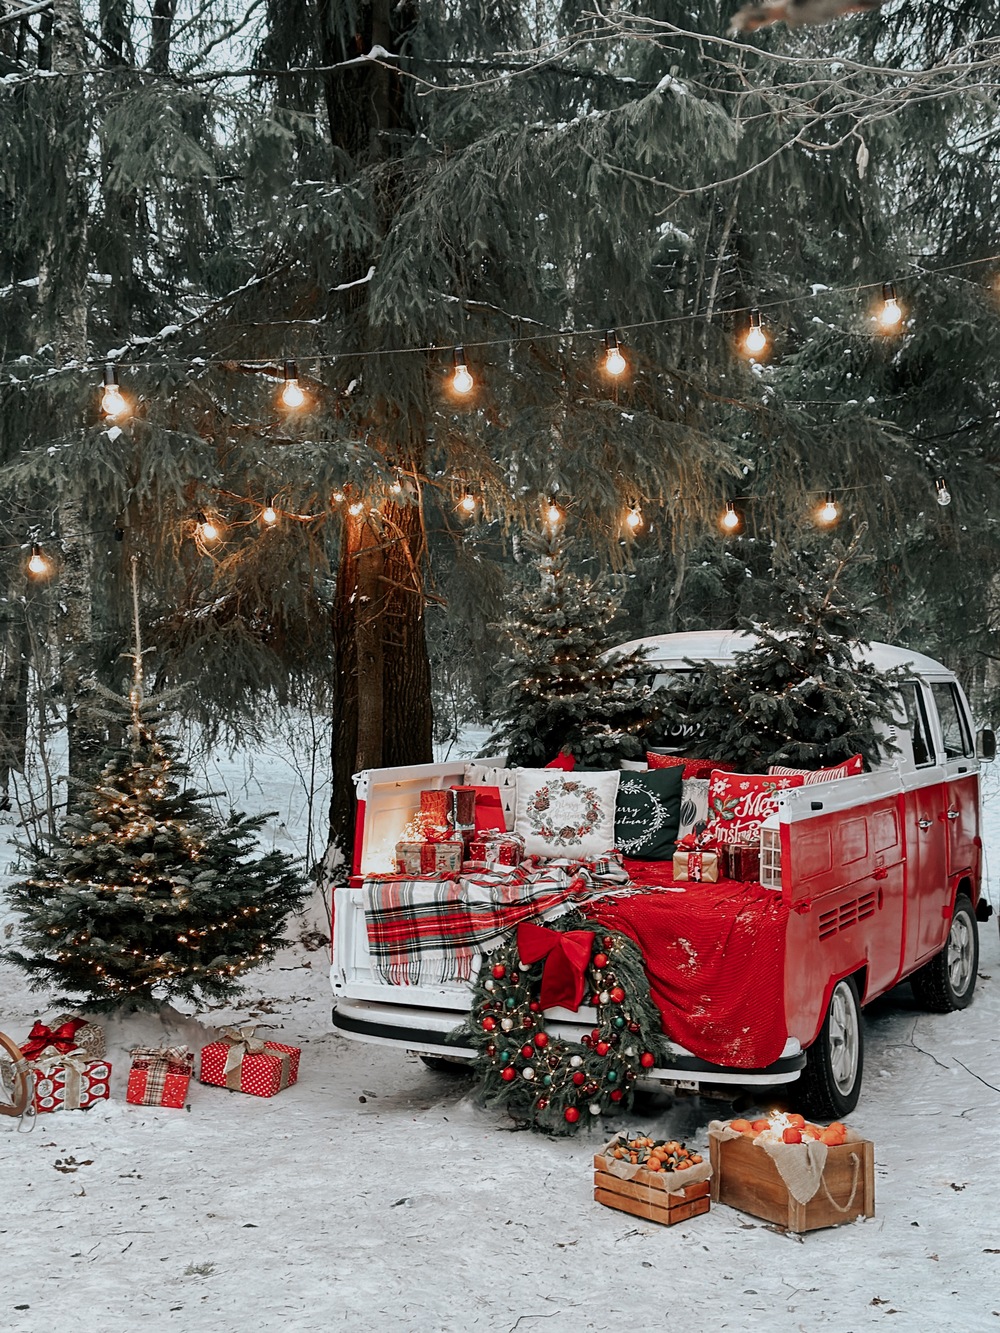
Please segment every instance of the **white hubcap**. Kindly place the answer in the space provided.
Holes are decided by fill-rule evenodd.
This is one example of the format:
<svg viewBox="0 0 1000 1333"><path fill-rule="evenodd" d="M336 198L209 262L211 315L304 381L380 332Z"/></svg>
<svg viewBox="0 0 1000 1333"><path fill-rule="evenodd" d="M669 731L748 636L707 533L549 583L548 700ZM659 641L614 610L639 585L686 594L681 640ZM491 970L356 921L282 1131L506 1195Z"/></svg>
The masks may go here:
<svg viewBox="0 0 1000 1333"><path fill-rule="evenodd" d="M969 921L964 913L959 913L953 919L947 943L947 966L950 985L955 997L962 997L966 992L972 980L974 949L973 933Z"/></svg>
<svg viewBox="0 0 1000 1333"><path fill-rule="evenodd" d="M830 1061L832 1074L838 1090L844 1095L848 1094L854 1086L858 1067L860 1036L857 1010L849 987L841 981L835 988L831 1001L829 1028Z"/></svg>

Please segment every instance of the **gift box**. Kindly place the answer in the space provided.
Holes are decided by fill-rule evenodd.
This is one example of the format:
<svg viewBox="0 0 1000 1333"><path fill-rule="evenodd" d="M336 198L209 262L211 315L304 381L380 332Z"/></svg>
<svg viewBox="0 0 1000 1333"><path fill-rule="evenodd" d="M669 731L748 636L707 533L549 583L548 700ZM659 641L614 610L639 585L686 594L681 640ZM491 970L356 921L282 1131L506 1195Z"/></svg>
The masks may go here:
<svg viewBox="0 0 1000 1333"><path fill-rule="evenodd" d="M686 850L678 849L673 856L673 877L674 881L716 882L725 875L721 852L717 850Z"/></svg>
<svg viewBox="0 0 1000 1333"><path fill-rule="evenodd" d="M470 840L468 861L474 866L487 869L508 868L518 866L523 859L525 847L524 838L517 834L501 833L478 833Z"/></svg>
<svg viewBox="0 0 1000 1333"><path fill-rule="evenodd" d="M709 1162L702 1162L680 1171L651 1171L614 1155L627 1140L625 1135L618 1135L594 1159L594 1200L604 1205L646 1220L669 1226L708 1212L710 1207L710 1179L712 1168Z"/></svg>
<svg viewBox="0 0 1000 1333"><path fill-rule="evenodd" d="M138 1105L184 1108L193 1069L194 1055L185 1047L163 1048L146 1048L136 1047L130 1052L133 1063L129 1074L126 1101Z"/></svg>
<svg viewBox="0 0 1000 1333"><path fill-rule="evenodd" d="M760 879L760 849L759 842L753 843L734 843L727 846L726 853L728 879L750 883L757 883Z"/></svg>
<svg viewBox="0 0 1000 1333"><path fill-rule="evenodd" d="M60 1110L85 1109L96 1102L109 1098L111 1067L105 1060L90 1060L82 1050L65 1052L48 1046L28 1063L34 1077L34 1109L37 1114Z"/></svg>
<svg viewBox="0 0 1000 1333"><path fill-rule="evenodd" d="M463 859L464 846L461 841L451 840L436 842L402 840L395 845L395 857L397 872L408 876L432 874L453 874L460 871Z"/></svg>
<svg viewBox="0 0 1000 1333"><path fill-rule="evenodd" d="M200 1081L261 1097L271 1097L297 1081L301 1048L255 1038L255 1027L249 1026L239 1029L223 1028L219 1040L202 1047L200 1065Z"/></svg>
<svg viewBox="0 0 1000 1333"><path fill-rule="evenodd" d="M91 1061L103 1060L107 1054L103 1029L83 1018L63 1013L48 1025L40 1020L35 1022L27 1039L21 1046L23 1055L31 1061L48 1048L67 1053L71 1051L82 1051Z"/></svg>
<svg viewBox="0 0 1000 1333"><path fill-rule="evenodd" d="M766 1143L748 1133L738 1133L722 1122L709 1124L709 1145L712 1168L711 1198L796 1233L839 1225L874 1216L874 1145L848 1129L845 1142L829 1146L821 1143Z"/></svg>
<svg viewBox="0 0 1000 1333"><path fill-rule="evenodd" d="M452 796L450 791L446 789L434 789L420 791L420 814L428 823L441 829L447 829L451 827L452 821Z"/></svg>

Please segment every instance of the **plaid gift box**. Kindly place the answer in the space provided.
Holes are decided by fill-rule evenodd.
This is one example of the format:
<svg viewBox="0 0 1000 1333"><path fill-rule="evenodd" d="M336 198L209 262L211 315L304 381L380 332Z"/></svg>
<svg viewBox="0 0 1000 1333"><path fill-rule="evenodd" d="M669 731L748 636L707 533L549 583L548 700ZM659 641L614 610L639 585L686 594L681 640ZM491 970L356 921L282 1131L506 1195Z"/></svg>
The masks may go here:
<svg viewBox="0 0 1000 1333"><path fill-rule="evenodd" d="M164 1048L146 1048L136 1047L130 1052L133 1063L129 1074L126 1100L131 1104L177 1108L183 1108L186 1100L195 1056L184 1047Z"/></svg>
<svg viewBox="0 0 1000 1333"><path fill-rule="evenodd" d="M438 874L453 874L460 871L463 857L463 842L450 840L437 842L407 841L397 842L395 849L397 873L409 875Z"/></svg>
<svg viewBox="0 0 1000 1333"><path fill-rule="evenodd" d="M224 1028L218 1041L206 1045L201 1052L200 1081L261 1097L271 1097L297 1081L301 1048L258 1039L254 1036L255 1026L251 1025L240 1029Z"/></svg>

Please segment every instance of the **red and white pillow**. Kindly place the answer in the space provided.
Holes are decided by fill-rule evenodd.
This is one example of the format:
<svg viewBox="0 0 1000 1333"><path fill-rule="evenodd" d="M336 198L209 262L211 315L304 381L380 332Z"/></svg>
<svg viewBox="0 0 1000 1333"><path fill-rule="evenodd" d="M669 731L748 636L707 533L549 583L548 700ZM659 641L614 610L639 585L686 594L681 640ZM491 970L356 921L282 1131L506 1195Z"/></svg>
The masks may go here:
<svg viewBox="0 0 1000 1333"><path fill-rule="evenodd" d="M718 843L747 843L756 841L761 826L766 819L777 812L781 795L786 790L804 785L802 774L786 775L755 775L734 773L717 769L712 774L709 785L708 831Z"/></svg>
<svg viewBox="0 0 1000 1333"><path fill-rule="evenodd" d="M802 775L806 786L856 775L864 772L864 763L862 754L855 754L841 764L815 770L809 770L779 765L771 765L768 770L768 774L774 776L787 776Z"/></svg>
<svg viewBox="0 0 1000 1333"><path fill-rule="evenodd" d="M647 751L647 761L650 769L659 769L677 766L683 766L682 780L697 779L709 779L714 771L730 772L734 770L735 765L722 761L707 759L693 759L672 754L661 754L655 751Z"/></svg>

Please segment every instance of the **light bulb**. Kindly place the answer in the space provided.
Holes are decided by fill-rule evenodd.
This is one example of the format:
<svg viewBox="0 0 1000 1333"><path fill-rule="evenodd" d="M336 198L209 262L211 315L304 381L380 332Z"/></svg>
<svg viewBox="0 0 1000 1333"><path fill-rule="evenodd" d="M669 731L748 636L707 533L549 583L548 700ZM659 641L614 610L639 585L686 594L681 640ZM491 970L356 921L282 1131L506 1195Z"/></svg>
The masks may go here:
<svg viewBox="0 0 1000 1333"><path fill-rule="evenodd" d="M292 410L302 407L306 400L305 392L299 387L296 363L292 361L286 361L284 365L284 384L281 394L281 400L284 405Z"/></svg>
<svg viewBox="0 0 1000 1333"><path fill-rule="evenodd" d="M554 501L550 501L546 510L546 516L547 520L551 525L556 526L562 521L563 515L562 511Z"/></svg>
<svg viewBox="0 0 1000 1333"><path fill-rule="evenodd" d="M349 507L349 512L352 516L357 517L363 512L364 506L363 502L359 501L354 501Z"/></svg>
<svg viewBox="0 0 1000 1333"><path fill-rule="evenodd" d="M614 330L609 330L605 340L606 346L605 369L608 374L618 377L627 369L627 363L620 349L617 336Z"/></svg>
<svg viewBox="0 0 1000 1333"><path fill-rule="evenodd" d="M728 531L735 531L740 525L740 517L733 502L729 501L723 514L720 521L723 528Z"/></svg>
<svg viewBox="0 0 1000 1333"><path fill-rule="evenodd" d="M332 503L337 504L343 503L345 496L344 492L338 489L333 494L331 498Z"/></svg>
<svg viewBox="0 0 1000 1333"><path fill-rule="evenodd" d="M402 493L403 489L402 483L397 479L391 484L389 489L392 494L398 495Z"/></svg>
<svg viewBox="0 0 1000 1333"><path fill-rule="evenodd" d="M454 350L454 373L452 383L455 392L462 395L468 394L474 386L474 381L465 362L464 349L460 344Z"/></svg>
<svg viewBox="0 0 1000 1333"><path fill-rule="evenodd" d="M901 309L897 301L893 284L883 282L882 289L883 304L877 316L879 324L886 329L896 328L901 322L903 317Z"/></svg>
<svg viewBox="0 0 1000 1333"><path fill-rule="evenodd" d="M752 308L749 313L749 327L743 341L744 350L751 355L758 354L766 349L768 341L762 326L760 311Z"/></svg>
<svg viewBox="0 0 1000 1333"><path fill-rule="evenodd" d="M476 498L471 492L466 492L459 502L459 506L464 513L471 514L475 512L477 504Z"/></svg>
<svg viewBox="0 0 1000 1333"><path fill-rule="evenodd" d="M203 513L199 513L197 521L201 540L211 543L219 539L219 529L215 522Z"/></svg>
<svg viewBox="0 0 1000 1333"><path fill-rule="evenodd" d="M836 501L832 493L828 493L824 502L818 509L816 515L817 521L825 525L832 525L840 518L840 507Z"/></svg>
<svg viewBox="0 0 1000 1333"><path fill-rule="evenodd" d="M32 575L39 576L45 575L49 570L49 565L40 548L37 544L33 544L32 548L32 552L27 565L28 570Z"/></svg>
<svg viewBox="0 0 1000 1333"><path fill-rule="evenodd" d="M121 393L117 381L117 375L113 363L106 363L104 371L104 388L101 401L101 408L104 414L109 417L116 417L125 413L129 410L128 402Z"/></svg>
<svg viewBox="0 0 1000 1333"><path fill-rule="evenodd" d="M273 506L272 500L269 497L261 514L261 519L263 523L269 526L275 525L278 521L278 515Z"/></svg>
<svg viewBox="0 0 1000 1333"><path fill-rule="evenodd" d="M633 505L626 516L625 521L626 525L634 532L641 528L643 524L642 516L638 506Z"/></svg>
<svg viewBox="0 0 1000 1333"><path fill-rule="evenodd" d="M936 500L941 507L946 507L951 503L952 497L950 492L943 477L935 480Z"/></svg>

